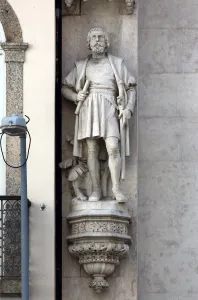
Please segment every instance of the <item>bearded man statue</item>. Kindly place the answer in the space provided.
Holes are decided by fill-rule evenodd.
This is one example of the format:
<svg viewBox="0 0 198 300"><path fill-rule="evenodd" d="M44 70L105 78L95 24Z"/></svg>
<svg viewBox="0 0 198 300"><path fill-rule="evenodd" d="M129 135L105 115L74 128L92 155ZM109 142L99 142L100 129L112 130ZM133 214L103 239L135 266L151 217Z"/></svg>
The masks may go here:
<svg viewBox="0 0 198 300"><path fill-rule="evenodd" d="M74 68L63 81L62 93L65 98L72 101L77 105L73 155L77 157L82 157L82 143L86 141L87 147L87 163L92 183L92 193L89 198L89 201L97 201L101 199L102 195L101 190L99 161L98 157L99 153L99 140L102 138L105 142L106 148L108 155L108 162L112 183L112 191L115 199L119 202L126 202L127 200L120 187L120 179L125 177L125 156L130 156L128 121L133 114L135 104L136 94L135 87L136 85L134 77L130 74L125 65L122 58L116 57L106 52L109 46L109 39L107 33L101 28L94 28L89 31L87 39L88 48L93 52L86 59L76 62Z"/></svg>

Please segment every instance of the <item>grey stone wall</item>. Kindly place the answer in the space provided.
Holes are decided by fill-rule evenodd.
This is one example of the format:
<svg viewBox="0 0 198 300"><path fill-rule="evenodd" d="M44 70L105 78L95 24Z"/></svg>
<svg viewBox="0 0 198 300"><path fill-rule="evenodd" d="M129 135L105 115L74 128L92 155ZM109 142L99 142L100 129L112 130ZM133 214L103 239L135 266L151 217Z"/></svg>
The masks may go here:
<svg viewBox="0 0 198 300"><path fill-rule="evenodd" d="M139 43L138 64L139 68L138 81L139 88L138 129L139 144L138 149L139 160L138 165L138 203L139 207L138 226L138 237L139 300L198 300L198 241L197 237L198 219L197 207L198 157L198 103L197 99L198 93L198 62L197 58L198 50L197 38L198 34L198 2L193 0L139 0L139 12L138 35Z"/></svg>
<svg viewBox="0 0 198 300"><path fill-rule="evenodd" d="M70 211L71 193L67 181L63 174L63 300L137 300L136 276L136 242L137 188L137 138L136 133L137 129L136 122L137 118L135 114L131 123L131 157L127 159L126 181L123 183L124 188L130 199L128 206L132 219L132 223L130 233L133 240L129 256L121 262L121 265L117 267L116 271L108 280L110 285L109 290L99 295L97 294L88 287L90 279L79 265L76 259L72 258L68 252L65 238L68 234L68 230L66 222L66 217ZM121 15L119 11L119 1L93 0L87 2L81 1L81 16L63 16L63 38L62 42L63 52L63 78L73 67L74 62L86 57L89 53L86 47L86 39L88 30L96 26L104 27L110 34L111 47L109 51L113 54L124 58L129 69L136 78L137 70L137 14L136 9L133 15ZM63 99L63 160L67 155L71 155L71 150L66 141L66 133L72 134L74 129L74 105Z"/></svg>

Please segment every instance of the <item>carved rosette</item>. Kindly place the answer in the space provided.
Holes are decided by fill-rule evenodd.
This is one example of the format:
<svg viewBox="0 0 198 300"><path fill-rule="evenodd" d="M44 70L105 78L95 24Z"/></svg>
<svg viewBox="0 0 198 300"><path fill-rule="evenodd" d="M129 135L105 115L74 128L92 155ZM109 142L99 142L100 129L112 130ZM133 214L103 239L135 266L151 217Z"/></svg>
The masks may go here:
<svg viewBox="0 0 198 300"><path fill-rule="evenodd" d="M93 278L89 286L99 293L109 286L108 282L106 281L106 277L112 274L116 265L120 264L120 259L124 257L128 253L131 240L130 236L128 236L128 229L130 218L129 214L125 209L125 204L119 204L114 201L105 201L91 202L85 201L87 202L81 202L72 206L72 213L67 217L71 231L71 235L67 237L69 252L73 255L77 257L80 264L83 265L85 271Z"/></svg>

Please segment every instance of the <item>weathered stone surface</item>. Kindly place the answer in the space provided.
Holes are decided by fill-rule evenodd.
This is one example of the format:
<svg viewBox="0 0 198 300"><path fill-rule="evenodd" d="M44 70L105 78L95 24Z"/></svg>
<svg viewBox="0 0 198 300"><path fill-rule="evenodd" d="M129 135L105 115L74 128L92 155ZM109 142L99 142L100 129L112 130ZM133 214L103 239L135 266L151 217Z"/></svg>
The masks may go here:
<svg viewBox="0 0 198 300"><path fill-rule="evenodd" d="M144 29L140 29L141 34L139 38L139 54L144 57L144 60L140 60L139 66L140 74L147 73L183 73L181 72L190 73L196 73L198 66L196 55L197 50L198 46L196 39L198 29L155 29L153 28L148 30Z"/></svg>
<svg viewBox="0 0 198 300"><path fill-rule="evenodd" d="M197 242L195 237L198 225L197 216L197 206L191 205L186 205L180 206L176 204L167 209L166 205L158 204L155 208L152 206L147 206L139 207L139 235L139 247L141 247L141 251L139 254L139 262L138 266L140 282L140 291L158 293L171 293L179 296L186 293L193 294L198 293L197 284L197 265L198 261L197 250ZM189 219L191 221L189 227ZM178 285L180 286L178 291Z"/></svg>
<svg viewBox="0 0 198 300"><path fill-rule="evenodd" d="M11 6L8 2L7 0L1 0L0 5L0 21L2 24L4 29L7 42L22 42L22 31L17 17L14 11Z"/></svg>
<svg viewBox="0 0 198 300"><path fill-rule="evenodd" d="M187 117L196 116L198 116L198 105L197 101L198 93L198 88L197 84L198 78L198 73L193 73L195 74L178 74L176 85L175 88L177 85L176 91L177 89L177 107L179 115Z"/></svg>
<svg viewBox="0 0 198 300"><path fill-rule="evenodd" d="M193 294L187 296L183 296L173 295L169 293L162 294L156 293L158 294L150 293L146 293L140 292L139 296L141 300L197 300L197 295L193 295Z"/></svg>
<svg viewBox="0 0 198 300"><path fill-rule="evenodd" d="M190 254L190 249L196 249L198 244L197 240L195 238L196 233L198 225L196 208L197 210L197 205L186 204L184 205L179 205L177 204L169 206L169 209L167 209L165 204L158 203L157 205L144 205L140 206L138 218L141 223L139 227L139 238L138 242L141 247L140 257L143 253L143 256L149 254L156 248L156 251L153 252L153 255L158 255L161 251L165 253L169 253L171 259L171 251L173 255L175 250L178 254L189 247L189 256ZM154 212L151 211L155 206L156 208ZM189 220L191 220L191 224L188 225ZM147 245L150 247L146 250ZM170 267L174 269L174 265ZM185 256L184 260L188 258ZM157 228L155 224L158 224Z"/></svg>
<svg viewBox="0 0 198 300"><path fill-rule="evenodd" d="M138 213L138 264L139 274L138 295L141 300L196 300L198 292L197 285L197 240L195 236L198 224L197 205L197 105L197 61L196 57L197 47L197 22L196 17L198 10L198 2L191 0L187 3L177 0L172 1L140 0L139 5L139 62L139 126L138 130L139 138L138 191L139 206Z"/></svg>
<svg viewBox="0 0 198 300"><path fill-rule="evenodd" d="M13 297L11 297L11 298L6 296L5 298L3 297L0 299L5 300L13 300ZM15 297L15 300L21 300L21 298Z"/></svg>
<svg viewBox="0 0 198 300"><path fill-rule="evenodd" d="M80 272L81 267L76 259L77 258L72 257L69 252L68 250L66 238L65 237L69 235L69 231L68 229L67 222L66 218L63 218L62 221L62 234L63 232L62 241L62 247L63 255L62 259L63 263L62 265L63 271L62 269L63 274L63 278L73 278L80 277Z"/></svg>
<svg viewBox="0 0 198 300"><path fill-rule="evenodd" d="M198 8L198 4L196 0L188 0L188 3L185 2L185 0L174 0L176 1L172 1L175 3L177 11L178 12L173 15L177 18L177 26L180 28L188 28L186 29L193 28L198 28L198 24L196 15L197 15Z"/></svg>
<svg viewBox="0 0 198 300"><path fill-rule="evenodd" d="M82 298L81 284L81 280L78 276L77 278L63 278L62 285L63 283L63 289L62 293L63 299L72 300L81 300Z"/></svg>
<svg viewBox="0 0 198 300"><path fill-rule="evenodd" d="M120 263L120 259L126 256L129 251L129 246L131 242L131 238L128 234L128 229L130 217L124 204L117 203L114 201L101 201L92 202L88 201L79 201L72 206L72 211L67 217L70 227L70 234L67 238L69 250L70 253L78 258L79 262L84 268L87 273L93 277L93 278L89 286L93 288L98 294L109 286L105 276L110 276L113 272L116 265Z"/></svg>
<svg viewBox="0 0 198 300"><path fill-rule="evenodd" d="M116 280L116 289L115 287L116 293L116 299L121 300L136 300L137 298L137 293L136 295L137 287L137 283L136 274L136 270L134 274L130 274L127 278L121 277L117 277Z"/></svg>
<svg viewBox="0 0 198 300"><path fill-rule="evenodd" d="M1 48L5 51L6 73L6 115L10 115L14 113L22 114L23 102L23 66L25 51L27 48L27 44L22 44L22 33L20 25L15 13L10 5L6 0L2 0L0 3L0 21L3 27L6 39L6 43L1 43ZM14 169L6 166L6 194L19 195L20 193L20 169ZM6 142L6 159L8 163L13 166L20 166L20 162L19 139L15 138L7 137ZM1 285L0 292L10 294L21 294L21 282L16 280L2 280Z"/></svg>
<svg viewBox="0 0 198 300"><path fill-rule="evenodd" d="M178 107L181 100L179 96L186 100L185 95L187 96L185 92L186 86L181 89L185 94L179 93L179 89L178 84L180 77L180 75L172 74L149 74L139 79L138 92L139 90L139 98L140 100L138 104L138 115L142 117L166 117L179 116ZM166 96L168 92L169 97Z"/></svg>
<svg viewBox="0 0 198 300"><path fill-rule="evenodd" d="M197 162L198 160L198 138L197 140L198 134L197 130L198 126L198 117L190 117L188 118L181 118L181 134L179 140L180 140L181 154L181 160L184 161L189 161L189 162L193 161Z"/></svg>
<svg viewBox="0 0 198 300"><path fill-rule="evenodd" d="M138 2L140 11L139 18L138 23L139 21L139 28L168 28L175 27L177 26L178 16L177 1L173 1L169 0L165 1L151 0L146 1L144 0L139 0Z"/></svg>
<svg viewBox="0 0 198 300"><path fill-rule="evenodd" d="M5 52L6 60L6 113L8 116L14 114L23 114L23 66L25 51L27 48L27 44L19 43L5 43L1 45ZM19 138L7 137L6 144L6 158L9 164L15 166L20 166L20 156ZM14 169L7 166L6 177L6 190L7 194L11 194L18 195L20 192L20 169Z"/></svg>
<svg viewBox="0 0 198 300"><path fill-rule="evenodd" d="M197 85L198 75L196 74L176 74L149 74L144 77L139 79L139 100L138 112L139 116L156 117L156 116L163 117L169 117L176 116L174 117L185 116L198 116L198 105L196 100L198 96L198 89Z"/></svg>
<svg viewBox="0 0 198 300"><path fill-rule="evenodd" d="M198 69L198 65L197 56L196 54L198 50L198 46L197 39L198 29L182 29L177 31L178 46L177 59L178 67L177 71L180 73L197 73ZM198 9L198 4L197 6L197 11Z"/></svg>
<svg viewBox="0 0 198 300"><path fill-rule="evenodd" d="M179 136L181 132L181 118L167 118L151 117L153 118L147 117L140 117L139 120L139 161L178 161L180 158L180 149Z"/></svg>
<svg viewBox="0 0 198 300"><path fill-rule="evenodd" d="M178 48L178 31L174 29L148 29L150 30L143 29L139 29L139 56L138 54L139 60L138 68L139 70L139 76L150 73L171 73L178 72L178 55L179 57ZM140 60L140 57L145 58Z"/></svg>
<svg viewBox="0 0 198 300"><path fill-rule="evenodd" d="M7 295L13 294L18 295L16 294L20 295L21 293L21 282L20 280L16 280L12 279L14 280L8 279L9 280L3 279L5 280L0 280L0 296L1 294L6 296L6 300L7 299Z"/></svg>
<svg viewBox="0 0 198 300"><path fill-rule="evenodd" d="M25 50L27 50L28 46L28 44L20 43L1 43L1 47L5 52L5 62L22 62L22 64L25 60Z"/></svg>
<svg viewBox="0 0 198 300"><path fill-rule="evenodd" d="M192 163L186 162L169 162L166 161L162 162L155 163L151 162L139 162L139 168L138 191L138 201L139 205L152 205L154 206L160 204L167 205L168 207L177 203L178 205L193 204L197 204L198 193L197 195L198 176L197 172L198 164L193 162Z"/></svg>
<svg viewBox="0 0 198 300"><path fill-rule="evenodd" d="M164 1L150 0L147 1L141 0L138 2L139 6L139 11L141 12L139 16L139 28L197 28L198 26L197 20L196 16L198 8L198 3L194 0L189 0L187 4L185 0L173 0L175 1L168 0Z"/></svg>

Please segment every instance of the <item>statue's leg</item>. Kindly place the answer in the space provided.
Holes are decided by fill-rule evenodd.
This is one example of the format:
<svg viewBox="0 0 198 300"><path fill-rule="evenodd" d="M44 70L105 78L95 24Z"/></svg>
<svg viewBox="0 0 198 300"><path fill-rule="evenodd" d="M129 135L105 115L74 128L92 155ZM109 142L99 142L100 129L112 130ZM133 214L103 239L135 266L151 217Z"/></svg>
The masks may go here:
<svg viewBox="0 0 198 300"><path fill-rule="evenodd" d="M99 163L98 157L99 153L99 148L98 143L96 139L87 139L88 156L87 161L88 167L90 174L91 179L92 181L93 191L90 197L89 196L89 201L98 201L101 197L101 187L100 182Z"/></svg>
<svg viewBox="0 0 198 300"><path fill-rule="evenodd" d="M111 175L112 183L112 190L115 197L118 202L126 202L127 200L126 196L123 193L120 188L120 180L121 164L121 160L119 146L119 142L118 138L114 137L109 137L105 139L106 145L106 146L109 157L109 167Z"/></svg>
<svg viewBox="0 0 198 300"><path fill-rule="evenodd" d="M77 199L82 201L86 201L87 200L87 196L84 195L84 194L79 187L79 182L81 179L79 178L75 180L72 182L72 183L75 194Z"/></svg>

